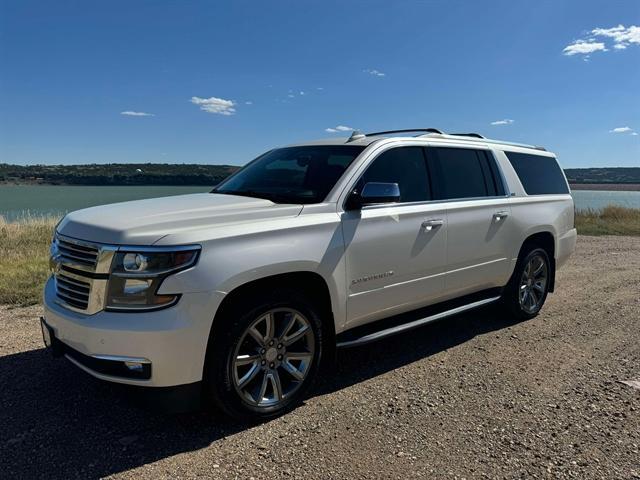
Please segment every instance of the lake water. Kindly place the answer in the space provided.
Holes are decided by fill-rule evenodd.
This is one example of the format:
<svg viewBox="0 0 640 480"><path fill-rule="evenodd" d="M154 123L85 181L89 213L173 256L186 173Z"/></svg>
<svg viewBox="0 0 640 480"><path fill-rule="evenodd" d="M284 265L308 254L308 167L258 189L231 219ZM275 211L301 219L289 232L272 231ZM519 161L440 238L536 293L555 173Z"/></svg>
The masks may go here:
<svg viewBox="0 0 640 480"><path fill-rule="evenodd" d="M91 206L132 200L210 191L211 187L155 186L144 186L140 187L126 186L22 186L0 185L0 215L10 221L29 215L34 216L61 216L70 211ZM577 208L601 208L609 204L613 204L636 208L640 208L640 191L595 191L581 190L573 192Z"/></svg>
<svg viewBox="0 0 640 480"><path fill-rule="evenodd" d="M97 205L149 198L211 191L211 187L157 186L54 186L47 185L37 186L24 186L0 185L0 214L7 220L11 221L26 215L35 216L61 216L70 211Z"/></svg>

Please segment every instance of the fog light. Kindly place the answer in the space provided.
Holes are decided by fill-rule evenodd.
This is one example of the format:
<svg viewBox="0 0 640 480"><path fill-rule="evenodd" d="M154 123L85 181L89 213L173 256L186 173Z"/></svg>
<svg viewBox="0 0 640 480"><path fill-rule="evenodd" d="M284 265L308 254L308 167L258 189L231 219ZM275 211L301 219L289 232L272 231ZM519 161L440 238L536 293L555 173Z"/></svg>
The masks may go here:
<svg viewBox="0 0 640 480"><path fill-rule="evenodd" d="M143 364L139 362L124 361L125 366L131 371L140 372L144 371L143 370Z"/></svg>

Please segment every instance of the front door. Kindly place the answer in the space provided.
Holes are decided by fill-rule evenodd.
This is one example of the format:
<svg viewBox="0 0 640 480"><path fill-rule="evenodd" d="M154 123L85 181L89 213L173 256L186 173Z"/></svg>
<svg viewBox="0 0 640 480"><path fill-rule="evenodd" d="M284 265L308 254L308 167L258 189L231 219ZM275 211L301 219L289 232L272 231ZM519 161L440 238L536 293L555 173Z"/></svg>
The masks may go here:
<svg viewBox="0 0 640 480"><path fill-rule="evenodd" d="M348 296L347 303L347 324L349 328L428 304L442 294L444 285L444 272L446 257L447 218L443 204L429 202L431 194L424 151L421 147L400 147L387 150L374 159L356 185L357 190L369 182L398 183L401 195L399 203L367 206L361 209L342 213L342 223L345 245Z"/></svg>

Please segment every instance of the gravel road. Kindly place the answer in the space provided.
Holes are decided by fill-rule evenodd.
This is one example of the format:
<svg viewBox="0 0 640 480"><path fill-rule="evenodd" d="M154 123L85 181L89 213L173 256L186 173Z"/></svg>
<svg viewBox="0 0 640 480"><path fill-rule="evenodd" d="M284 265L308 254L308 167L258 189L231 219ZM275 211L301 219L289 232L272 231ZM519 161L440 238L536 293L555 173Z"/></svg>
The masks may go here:
<svg viewBox="0 0 640 480"><path fill-rule="evenodd" d="M364 347L340 352L334 375L321 381L305 404L288 415L258 426L237 425L208 413L173 416L159 415L136 407L122 390L93 379L62 359L52 361L43 350L37 319L41 308L0 309L0 478L176 478L415 478L640 478L640 388L621 382L640 380L640 237L579 237L576 255L558 275L556 294L551 294L541 315L529 322L515 323L492 307L470 313Z"/></svg>

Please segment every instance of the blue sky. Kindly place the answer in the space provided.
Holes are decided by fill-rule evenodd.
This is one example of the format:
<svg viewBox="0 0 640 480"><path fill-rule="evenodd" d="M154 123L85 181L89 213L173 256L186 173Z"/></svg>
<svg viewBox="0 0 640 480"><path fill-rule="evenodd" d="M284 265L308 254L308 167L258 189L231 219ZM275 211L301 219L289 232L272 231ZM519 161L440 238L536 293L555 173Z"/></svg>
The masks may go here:
<svg viewBox="0 0 640 480"><path fill-rule="evenodd" d="M557 152L564 167L640 166L640 111L640 3L636 1L496 1L492 2L342 1L197 2L191 1L0 1L0 162L20 164L134 162L243 164L269 147L336 134L325 130L343 126L372 130L432 126L453 132L475 131L490 137L539 144Z"/></svg>

